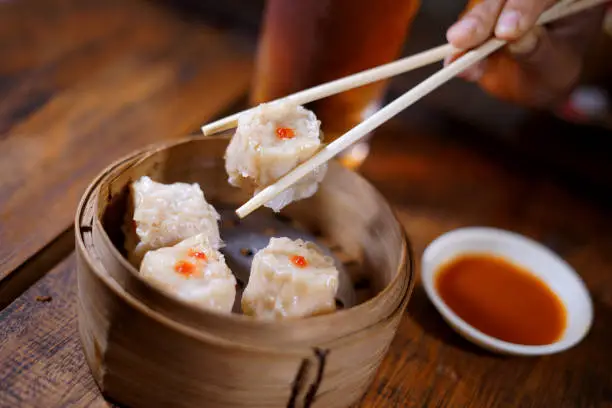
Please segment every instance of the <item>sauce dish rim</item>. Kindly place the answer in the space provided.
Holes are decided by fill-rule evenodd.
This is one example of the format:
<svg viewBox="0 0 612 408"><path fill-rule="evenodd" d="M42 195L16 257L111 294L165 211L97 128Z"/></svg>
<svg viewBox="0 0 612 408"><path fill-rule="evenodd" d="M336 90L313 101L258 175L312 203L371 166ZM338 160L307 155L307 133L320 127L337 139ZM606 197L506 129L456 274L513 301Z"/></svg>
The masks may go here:
<svg viewBox="0 0 612 408"><path fill-rule="evenodd" d="M493 352L505 354L531 356L552 354L566 350L578 344L587 334L591 328L593 317L593 303L587 288L578 274L568 263L547 247L529 238L511 231L488 227L465 227L449 231L439 236L426 247L421 260L421 282L429 299L445 321L449 325L464 338L478 346ZM443 300L436 287L435 280L441 266L453 259L465 255L476 253L501 257L514 264L521 265L521 255L510 256L486 249L480 250L464 250L456 249L459 243L466 240L478 241L486 240L493 243L501 249L509 245L517 245L528 249L539 257L539 262L548 264L555 268L557 272L566 275L562 278L571 281L571 290L578 295L569 298L545 282L546 286L559 297L566 309L566 326L570 325L570 309L581 308L578 319L572 323L578 326L578 330L566 330L555 342L544 345L526 345L508 342L484 333L457 315ZM537 277L537 272L527 269Z"/></svg>

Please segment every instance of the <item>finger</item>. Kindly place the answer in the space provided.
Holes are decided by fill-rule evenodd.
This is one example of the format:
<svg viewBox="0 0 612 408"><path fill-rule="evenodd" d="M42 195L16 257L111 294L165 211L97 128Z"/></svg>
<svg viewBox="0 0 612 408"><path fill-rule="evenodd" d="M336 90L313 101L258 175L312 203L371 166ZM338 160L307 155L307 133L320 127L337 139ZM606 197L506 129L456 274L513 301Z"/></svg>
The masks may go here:
<svg viewBox="0 0 612 408"><path fill-rule="evenodd" d="M480 44L489 38L493 31L498 16L504 2L504 0L485 0L476 5L470 10L457 22L449 28L446 35L448 42L457 48L466 49L474 47Z"/></svg>
<svg viewBox="0 0 612 408"><path fill-rule="evenodd" d="M595 8L570 17L566 20L553 24L546 28L542 27L535 27L517 41L508 44L508 49L514 56L517 62L527 69L540 72L542 76L556 82L555 80L561 77L563 72L567 72L566 77L572 77L572 68L577 68L576 63L582 56L601 26L601 22L603 18L603 8Z"/></svg>
<svg viewBox="0 0 612 408"><path fill-rule="evenodd" d="M534 27L540 15L556 1L554 0L508 0L504 6L495 26L494 32L496 37L510 41L517 40L527 33L530 29Z"/></svg>
<svg viewBox="0 0 612 408"><path fill-rule="evenodd" d="M576 77L578 73L580 59L566 44L555 39L545 30L538 30L537 35L534 30L530 35L535 35L537 36L536 45L529 53L515 51L515 60L522 66L524 70L542 78L543 82L554 88L562 88Z"/></svg>
<svg viewBox="0 0 612 408"><path fill-rule="evenodd" d="M558 20L551 24L547 25L547 30L550 34L554 38L564 42L582 56L588 49L591 42L597 36L601 29L607 5L604 4L599 6L588 9L574 15Z"/></svg>
<svg viewBox="0 0 612 408"><path fill-rule="evenodd" d="M532 53L537 48L540 37L544 29L536 26L525 34L524 36L517 40L509 43L507 47L510 52L516 56L524 56Z"/></svg>
<svg viewBox="0 0 612 408"><path fill-rule="evenodd" d="M462 79L472 82L479 82L482 78L486 70L486 60L478 63L468 68L458 75Z"/></svg>
<svg viewBox="0 0 612 408"><path fill-rule="evenodd" d="M533 30L527 34L528 38L521 40L525 42L532 42L521 49L514 48L514 58L521 68L525 91L530 93L530 104L536 106L544 106L549 105L569 92L579 79L581 70L581 58L564 42L554 38L545 29ZM535 38L531 41L528 37Z"/></svg>
<svg viewBox="0 0 612 408"><path fill-rule="evenodd" d="M576 14L543 27L536 27L528 31L526 35L516 41L511 42L501 51L493 54L487 59L486 70L479 82L480 86L488 92L500 98L520 104L541 108L553 105L570 92L579 78L582 67L582 57L591 42L600 30L604 7L599 7Z"/></svg>
<svg viewBox="0 0 612 408"><path fill-rule="evenodd" d="M457 75L458 77L471 82L478 82L482 77L486 69L486 60L482 60L469 67ZM444 59L444 66L446 66L454 61L458 58L464 54L458 54L449 56Z"/></svg>
<svg viewBox="0 0 612 408"><path fill-rule="evenodd" d="M465 52L461 52L456 54L455 54L445 57L443 63L444 67L445 67L460 57L465 54Z"/></svg>

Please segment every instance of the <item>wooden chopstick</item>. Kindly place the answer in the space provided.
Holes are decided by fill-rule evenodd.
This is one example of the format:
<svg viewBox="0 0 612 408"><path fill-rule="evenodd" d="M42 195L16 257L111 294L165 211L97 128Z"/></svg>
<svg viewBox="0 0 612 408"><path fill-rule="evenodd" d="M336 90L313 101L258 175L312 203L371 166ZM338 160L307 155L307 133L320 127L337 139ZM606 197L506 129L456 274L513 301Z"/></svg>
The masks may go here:
<svg viewBox="0 0 612 408"><path fill-rule="evenodd" d="M378 111L374 114L322 149L308 160L304 162L275 182L265 188L236 210L238 217L243 218L272 199L318 167L361 139L397 114L422 98L470 66L486 57L506 44L506 41L494 38L489 40L479 47L466 53ZM536 24L541 25L595 6L605 3L611 0L579 0L570 5L566 2L558 3L542 14Z"/></svg>
<svg viewBox="0 0 612 408"><path fill-rule="evenodd" d="M382 65L301 91L273 101L291 101L299 105L303 105L326 97L404 73L442 60L446 57L461 51L449 44L445 44L420 53L386 64ZM202 133L207 136L219 133L237 126L237 119L251 108L207 124L201 127Z"/></svg>
<svg viewBox="0 0 612 408"><path fill-rule="evenodd" d="M442 60L448 56L453 55L463 50L454 47L447 43L408 57L335 80L280 98L274 101L281 101L290 100L299 105L303 105L339 93L408 72ZM206 136L213 135L236 127L238 118L251 108L223 118L202 126L201 131ZM575 0L562 0L556 5L567 4Z"/></svg>
<svg viewBox="0 0 612 408"><path fill-rule="evenodd" d="M315 155L272 184L262 190L236 211L239 217L244 217L273 198L278 194L362 138L373 130L459 73L477 61L483 58L504 45L503 41L495 39L486 43L477 50L468 52L444 68L440 70L401 96L385 106L377 112L322 149Z"/></svg>

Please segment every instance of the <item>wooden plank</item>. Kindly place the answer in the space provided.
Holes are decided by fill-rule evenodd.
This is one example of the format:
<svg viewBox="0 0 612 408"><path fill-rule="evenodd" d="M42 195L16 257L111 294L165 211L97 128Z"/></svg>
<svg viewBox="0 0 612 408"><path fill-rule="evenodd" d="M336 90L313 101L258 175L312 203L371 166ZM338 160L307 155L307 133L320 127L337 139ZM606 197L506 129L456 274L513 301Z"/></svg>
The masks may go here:
<svg viewBox="0 0 612 408"><path fill-rule="evenodd" d="M0 395L0 408L23 407L60 407L73 406L94 408L109 406L102 397L90 373L81 349L76 318L76 297L77 293L75 263L73 253L7 308L0 312Z"/></svg>
<svg viewBox="0 0 612 408"><path fill-rule="evenodd" d="M0 178L0 281L49 242L69 227L79 198L87 184L103 168L115 159L147 144L189 133L220 112L246 92L250 80L252 51L247 44L221 30L180 20L169 11L146 1L129 1L75 0L58 2L47 0L29 0L1 5L0 25L3 38L0 50L0 87L7 90L0 102L0 173L9 176Z"/></svg>
<svg viewBox="0 0 612 408"><path fill-rule="evenodd" d="M27 289L56 265L67 257L74 249L74 228L71 227L50 242L32 257L18 267L1 282L0 287L0 311L11 303Z"/></svg>

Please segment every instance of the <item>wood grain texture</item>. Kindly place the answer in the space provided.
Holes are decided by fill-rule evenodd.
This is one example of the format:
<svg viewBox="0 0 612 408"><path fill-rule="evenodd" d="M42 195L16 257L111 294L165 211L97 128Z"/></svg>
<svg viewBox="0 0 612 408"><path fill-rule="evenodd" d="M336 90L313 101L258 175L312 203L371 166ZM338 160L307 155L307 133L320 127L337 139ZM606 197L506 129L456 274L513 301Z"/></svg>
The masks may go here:
<svg viewBox="0 0 612 408"><path fill-rule="evenodd" d="M0 398L0 408L68 407L72 406L96 408L111 407L103 399L90 373L82 352L77 328L75 255L71 255L7 308L0 312Z"/></svg>
<svg viewBox="0 0 612 408"><path fill-rule="evenodd" d="M1 281L0 288L0 310L4 309L39 279L67 257L74 249L74 228L69 228L50 242L35 255L23 263L10 274Z"/></svg>
<svg viewBox="0 0 612 408"><path fill-rule="evenodd" d="M395 121L381 129L374 140L372 156L367 160L363 171L397 207L400 219L410 236L418 258L430 240L451 229L468 225L486 225L512 229L538 239L562 255L583 277L594 299L595 317L593 328L583 342L566 352L551 356L534 358L502 357L486 353L463 340L444 323L428 300L420 284L415 288L397 334L374 382L358 407L568 407L612 407L611 343L612 299L612 217L609 209L561 187L545 174L534 171L526 163L505 164L490 152L465 147L457 134L439 132L438 125L422 126ZM91 375L84 367L82 352L77 340L74 307L75 285L71 259L64 270L56 269L2 313L0 365L4 387L0 390L0 400L23 401L25 407L34 406L32 402L47 395L49 408L66 406L61 395L74 395L74 400L101 403L101 399L96 400ZM47 374L36 367L50 367L61 366L65 382L49 382ZM50 303L35 303L32 297L50 295L54 298Z"/></svg>
<svg viewBox="0 0 612 408"><path fill-rule="evenodd" d="M395 122L378 133L373 142L373 152L362 171L398 208L400 218L413 242L418 263L425 246L442 233L458 227L480 225L510 229L537 239L564 257L584 279L594 300L595 312L594 325L585 340L574 348L556 355L535 358L503 357L485 352L462 339L445 323L429 301L419 281L397 335L379 371L377 381L362 401L362 407L591 407L612 407L612 353L609 346L612 342L612 272L612 213L607 205L590 201L560 186L543 171L536 171L537 163L526 164L518 157L502 160L503 152L494 153L462 146L458 134L447 130L442 137L433 126L427 128Z"/></svg>
<svg viewBox="0 0 612 408"><path fill-rule="evenodd" d="M490 134L480 134L471 126L446 122L437 112L431 117L418 106L379 130L373 140L373 151L362 171L396 207L418 256L432 239L453 228L470 225L486 225L511 229L537 239L561 254L582 275L595 301L595 320L591 332L579 346L560 354L541 358L498 357L481 351L457 336L440 318L420 286L416 287L391 348L360 407L612 407L612 272L612 213L610 201L600 201L602 191L561 169L569 162L579 173L590 172L608 186L612 172L609 134L561 124L543 127L534 122L521 125L513 116L488 120L492 128L521 133L513 148L490 142ZM25 0L0 3L0 252L0 280L69 226L80 194L93 175L117 157L150 142L182 135L197 127L243 92L250 74L249 50L229 38L223 30L179 21L150 3L138 0ZM0 313L0 407L105 407L109 404L101 397L86 366L76 330L76 280L71 256ZM468 84L455 83L428 100L457 106L469 99L474 118L491 118L490 100L473 103ZM423 49L423 37L437 44L428 34L410 44L417 51ZM396 82L402 92L417 79L406 75L407 82ZM424 20L434 29L441 23Z"/></svg>
<svg viewBox="0 0 612 408"><path fill-rule="evenodd" d="M150 143L187 134L231 104L247 90L250 79L252 49L222 30L181 20L168 11L146 1L96 0L25 0L0 4L0 61L0 173L11 177L0 177L0 280L69 226L80 194L94 175L116 158Z"/></svg>

